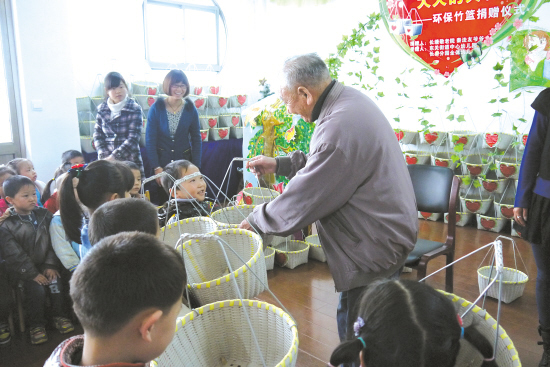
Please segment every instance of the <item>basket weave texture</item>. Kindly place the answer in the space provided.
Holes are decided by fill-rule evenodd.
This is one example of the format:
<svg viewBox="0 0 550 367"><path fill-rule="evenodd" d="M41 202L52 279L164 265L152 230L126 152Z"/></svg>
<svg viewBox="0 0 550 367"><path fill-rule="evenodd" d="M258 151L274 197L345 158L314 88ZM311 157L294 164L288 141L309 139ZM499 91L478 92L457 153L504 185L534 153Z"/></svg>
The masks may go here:
<svg viewBox="0 0 550 367"><path fill-rule="evenodd" d="M238 225L254 210L255 206L253 205L239 205L237 206L227 207L216 211L211 214L211 218L215 221L219 229L234 228L238 228Z"/></svg>
<svg viewBox="0 0 550 367"><path fill-rule="evenodd" d="M463 317L463 324L466 328L474 322L477 330L481 332L492 346L494 344L496 329L496 320L484 310L475 305L472 310L468 314ZM499 329L499 338L497 347L496 360L499 367L520 367L521 365L518 353L512 341L500 324ZM455 365L456 367L469 366L477 367L482 365L483 357L470 343L464 340L460 340L461 346ZM456 311L461 316L471 304L471 303L453 294L439 290L452 301Z"/></svg>
<svg viewBox="0 0 550 367"><path fill-rule="evenodd" d="M529 278L526 274L516 269L504 267L502 277L503 277L502 292L501 298L504 303L509 303L522 296L527 282ZM489 276L491 272L491 266L485 266L478 269L478 283L480 292L486 288L490 282ZM499 280L497 279L496 281L487 292L487 296L498 299L499 287ZM491 280L495 278L496 273L496 269L493 269L491 276Z"/></svg>
<svg viewBox="0 0 550 367"><path fill-rule="evenodd" d="M309 258L311 258L321 262L325 262L327 261L325 252L324 251L321 246L320 241L318 235L311 235L305 238L305 242L309 244L310 246L309 254Z"/></svg>
<svg viewBox="0 0 550 367"><path fill-rule="evenodd" d="M262 187L250 187L248 188L244 188L243 191L244 196L249 196L252 200L252 204L257 205L270 202L279 196L279 192L274 190Z"/></svg>
<svg viewBox="0 0 550 367"><path fill-rule="evenodd" d="M261 238L257 235L247 230L231 229L226 229L221 231L212 232L228 244L245 261L246 265L224 244L224 248L232 270L231 272L219 242L214 239L193 239L178 246L175 250L183 256L188 278L188 286L190 290L197 298L201 305L205 304L239 297L233 279L236 279L242 298L253 298L263 291L267 282L266 266Z"/></svg>
<svg viewBox="0 0 550 367"><path fill-rule="evenodd" d="M287 313L275 306L264 302L248 300L227 300L206 305L184 316L177 324L174 338L162 355L152 362L152 366L165 367L196 366L263 366L243 309L245 306L255 333L263 357L267 366L294 367L296 363L298 348L298 334L296 325Z"/></svg>
<svg viewBox="0 0 550 367"><path fill-rule="evenodd" d="M275 251L273 248L269 247L267 247L264 251L264 255L266 263L266 270L272 270L274 267Z"/></svg>
<svg viewBox="0 0 550 367"><path fill-rule="evenodd" d="M300 265L308 262L308 255L310 247L308 243L301 241L293 240L284 242L272 247L278 253L283 253L286 257L286 261L282 266L287 268L292 269Z"/></svg>
<svg viewBox="0 0 550 367"><path fill-rule="evenodd" d="M204 234L216 231L218 230L218 226L212 219L205 217L193 217L173 223L161 228L160 239L174 249L181 234L187 233L192 234Z"/></svg>

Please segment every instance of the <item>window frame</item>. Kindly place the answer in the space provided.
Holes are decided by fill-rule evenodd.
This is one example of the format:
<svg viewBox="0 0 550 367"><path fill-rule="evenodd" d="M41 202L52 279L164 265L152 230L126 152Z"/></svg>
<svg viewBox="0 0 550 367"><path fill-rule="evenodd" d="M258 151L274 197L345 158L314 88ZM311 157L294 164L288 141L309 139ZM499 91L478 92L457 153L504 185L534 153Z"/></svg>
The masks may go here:
<svg viewBox="0 0 550 367"><path fill-rule="evenodd" d="M179 69L186 70L190 68L194 71L209 71L220 72L223 67L223 62L221 62L222 57L220 49L220 19L224 27L226 40L225 47L225 54L227 49L227 27L224 14L216 0L211 0L214 5L210 6L187 3L183 0L143 0L143 6L142 4L143 14L144 40L145 50L145 57L152 70L169 70L175 67ZM149 4L169 6L181 9L183 13L182 23L185 24L185 10L204 11L215 15L216 29L216 46L217 64L200 64L184 62L179 63L160 61L152 61L149 46L149 38L147 16L147 5ZM226 59L224 54L223 60Z"/></svg>

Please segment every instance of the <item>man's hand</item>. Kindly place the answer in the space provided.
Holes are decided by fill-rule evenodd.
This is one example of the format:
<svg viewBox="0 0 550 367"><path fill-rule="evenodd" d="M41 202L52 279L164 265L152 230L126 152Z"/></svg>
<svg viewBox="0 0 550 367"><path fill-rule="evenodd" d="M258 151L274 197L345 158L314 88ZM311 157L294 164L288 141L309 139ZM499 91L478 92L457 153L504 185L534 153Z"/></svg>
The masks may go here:
<svg viewBox="0 0 550 367"><path fill-rule="evenodd" d="M253 173L258 176L261 175L273 173L276 173L277 164L275 158L266 157L266 156L261 155L253 158L247 162L246 167Z"/></svg>
<svg viewBox="0 0 550 367"><path fill-rule="evenodd" d="M514 216L514 220L521 225L524 226L526 225L528 210L529 209L525 208L515 207L513 210Z"/></svg>
<svg viewBox="0 0 550 367"><path fill-rule="evenodd" d="M33 279L36 283L37 283L44 286L49 284L49 282L47 278L44 275L40 274Z"/></svg>
<svg viewBox="0 0 550 367"><path fill-rule="evenodd" d="M55 280L60 276L58 272L56 270L52 269L46 269L44 272L44 276L51 282Z"/></svg>
<svg viewBox="0 0 550 367"><path fill-rule="evenodd" d="M245 219L240 223L239 227L240 229L251 230L252 230L252 226L250 224L247 219Z"/></svg>

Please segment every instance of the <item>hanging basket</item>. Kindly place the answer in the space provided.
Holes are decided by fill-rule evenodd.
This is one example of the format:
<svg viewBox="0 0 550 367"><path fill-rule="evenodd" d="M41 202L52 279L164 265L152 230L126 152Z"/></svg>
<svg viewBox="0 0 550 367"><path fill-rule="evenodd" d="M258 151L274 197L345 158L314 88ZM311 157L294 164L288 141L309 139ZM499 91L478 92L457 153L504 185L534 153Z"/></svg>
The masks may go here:
<svg viewBox="0 0 550 367"><path fill-rule="evenodd" d="M218 116L200 116L199 119L201 129L207 129L216 128L218 125Z"/></svg>
<svg viewBox="0 0 550 367"><path fill-rule="evenodd" d="M219 117L219 127L235 127L240 126L240 115L236 114L221 114Z"/></svg>
<svg viewBox="0 0 550 367"><path fill-rule="evenodd" d="M478 179L482 186L484 192L491 194L496 193L502 194L503 193L506 186L507 179L488 179L481 177L476 178Z"/></svg>
<svg viewBox="0 0 550 367"><path fill-rule="evenodd" d="M496 320L484 310L479 307L474 306L472 310L463 317L463 326L467 327L474 323L476 329L492 344L494 343L496 331ZM499 324L499 338L496 353L496 361L499 367L520 367L521 365L518 353L512 341L504 329ZM460 350L455 363L455 367L470 366L480 366L483 361L483 357L475 347L465 340L463 338L460 342ZM450 293L438 290L452 301L457 314L463 315L467 308L471 306L471 302Z"/></svg>
<svg viewBox="0 0 550 367"><path fill-rule="evenodd" d="M462 166L462 173L466 175L467 174L472 177L476 177L480 175L485 174L488 170L492 162L492 158L485 154L472 154L461 157Z"/></svg>
<svg viewBox="0 0 550 367"><path fill-rule="evenodd" d="M277 191L270 189L262 187L250 187L243 189L243 199L245 203L253 205L258 205L263 203L267 203L273 201L276 197L280 195Z"/></svg>
<svg viewBox="0 0 550 367"><path fill-rule="evenodd" d="M95 110L105 101L105 98L103 97L93 97L91 98L92 104Z"/></svg>
<svg viewBox="0 0 550 367"><path fill-rule="evenodd" d="M263 359L267 367L292 367L296 365L298 350L298 331L295 323L287 313L275 306L264 302L244 299L246 300L227 300L203 306L187 314L177 323L175 336L162 355L152 362L152 366L163 367L196 366L263 366L262 360L255 343L245 314L250 317Z"/></svg>
<svg viewBox="0 0 550 367"><path fill-rule="evenodd" d="M266 248L264 251L264 256L266 264L266 270L273 270L274 268L275 251L274 249L270 247L266 247Z"/></svg>
<svg viewBox="0 0 550 367"><path fill-rule="evenodd" d="M220 90L220 87L218 86L208 86L205 88L207 93L215 95L218 95Z"/></svg>
<svg viewBox="0 0 550 367"><path fill-rule="evenodd" d="M203 142L207 142L209 138L209 129L204 129L206 130L200 130L201 138L201 139Z"/></svg>
<svg viewBox="0 0 550 367"><path fill-rule="evenodd" d="M235 108L239 108L247 104L247 95L234 95L229 98L229 107Z"/></svg>
<svg viewBox="0 0 550 367"><path fill-rule="evenodd" d="M80 97L76 98L77 107L77 111L80 112L91 112L95 110L95 106L93 106L91 98L87 96L83 97Z"/></svg>
<svg viewBox="0 0 550 367"><path fill-rule="evenodd" d="M495 198L494 202L494 206L497 218L513 219L513 211L515 199L515 195L513 196L508 196L498 200Z"/></svg>
<svg viewBox="0 0 550 367"><path fill-rule="evenodd" d="M517 146L519 150L524 150L527 142L528 136L528 134L518 134L516 138L517 139L516 141L520 143Z"/></svg>
<svg viewBox="0 0 550 367"><path fill-rule="evenodd" d="M79 130L80 136L93 136L95 129L95 127L96 121L82 121L84 122L79 122Z"/></svg>
<svg viewBox="0 0 550 367"><path fill-rule="evenodd" d="M436 213L424 212L418 211L418 218L432 221L437 221L441 218L442 214L443 213Z"/></svg>
<svg viewBox="0 0 550 367"><path fill-rule="evenodd" d="M458 160L455 161L454 162L452 158L453 154L449 152L439 152L441 153L432 154L431 157L431 164L434 166L439 166L449 168L453 170L457 167Z"/></svg>
<svg viewBox="0 0 550 367"><path fill-rule="evenodd" d="M154 82L141 81L137 81L139 82L132 83L132 94L135 95L155 95L159 94L159 84Z"/></svg>
<svg viewBox="0 0 550 367"><path fill-rule="evenodd" d="M483 137L482 148L488 148L492 149L497 148L502 150L506 150L514 140L516 136L511 134L500 132L489 132L482 135Z"/></svg>
<svg viewBox="0 0 550 367"><path fill-rule="evenodd" d="M431 156L428 152L424 151L405 151L404 153L404 157L407 164L410 165L418 164L423 165L428 163Z"/></svg>
<svg viewBox="0 0 550 367"><path fill-rule="evenodd" d="M228 106L228 98L226 97L222 97L218 95L208 95L208 104L209 108L227 108Z"/></svg>
<svg viewBox="0 0 550 367"><path fill-rule="evenodd" d="M446 136L446 133L441 131L420 131L419 134L421 143L425 143L431 145L437 146L441 145L444 141Z"/></svg>
<svg viewBox="0 0 550 367"><path fill-rule="evenodd" d="M481 230L485 230L497 233L501 231L504 227L508 219L505 218L493 217L476 214L477 228Z"/></svg>
<svg viewBox="0 0 550 367"><path fill-rule="evenodd" d="M519 270L506 267L503 268L502 302L509 303L522 296L527 282L529 279L527 275ZM478 269L478 283L480 292L486 288L490 282L496 275L496 271L493 267L493 271L491 275L491 279L488 278L491 271L491 266L485 266ZM499 281L497 280L487 292L487 296L498 299L499 287Z"/></svg>
<svg viewBox="0 0 550 367"><path fill-rule="evenodd" d="M203 91L203 87L199 86L191 86L190 89L193 95L201 95Z"/></svg>
<svg viewBox="0 0 550 367"><path fill-rule="evenodd" d="M309 252L309 258L314 259L321 262L325 262L327 261L325 252L322 248L318 235L310 235L305 238L305 242L308 243L310 247Z"/></svg>
<svg viewBox="0 0 550 367"><path fill-rule="evenodd" d="M275 251L277 252L276 257L276 261L277 265L291 269L308 262L309 244L305 242L293 240L294 241L283 242L276 246L272 246Z"/></svg>
<svg viewBox="0 0 550 367"><path fill-rule="evenodd" d="M243 127L230 127L230 138L235 139L239 139L243 138Z"/></svg>
<svg viewBox="0 0 550 367"><path fill-rule="evenodd" d="M215 221L220 229L237 228L242 221L247 218L250 213L252 213L255 207L254 205L239 205L235 206L227 207L216 211L211 214L211 218Z"/></svg>
<svg viewBox="0 0 550 367"><path fill-rule="evenodd" d="M152 105L153 105L158 97L154 95L133 95L133 97L136 101L141 107L143 111L145 111L149 110Z"/></svg>
<svg viewBox="0 0 550 367"><path fill-rule="evenodd" d="M195 95L189 95L189 97L194 104L197 110L202 111L206 110L207 106L207 101L208 101L207 97Z"/></svg>
<svg viewBox="0 0 550 367"><path fill-rule="evenodd" d="M459 130L457 131L453 131L449 133L449 138L450 144L453 149L456 144L464 144L463 149L468 150L472 147L478 135L476 132L470 131L465 131Z"/></svg>
<svg viewBox="0 0 550 367"><path fill-rule="evenodd" d="M456 225L462 227L466 226L470 221L474 214L466 212L456 212L455 217L456 215ZM448 224L448 217L449 213L445 213L444 218L444 223Z"/></svg>
<svg viewBox="0 0 550 367"><path fill-rule="evenodd" d="M497 177L502 178L511 178L516 180L519 178L519 174L521 162L521 159L511 158L503 158L499 159L494 159L497 167Z"/></svg>
<svg viewBox="0 0 550 367"><path fill-rule="evenodd" d="M216 232L212 232L230 245L232 249L238 253L241 258L245 260L248 267L228 248L224 245L225 252L234 271L230 272L225 256L217 240L213 239L194 239L179 245L176 249L178 253L183 255L188 278L188 287L195 296L201 305L228 299L232 299L238 296L233 278L237 281L239 289L243 298L253 298L265 290L264 284L267 284L266 266L261 238L257 235L247 230L231 229L226 229ZM252 272L259 276L259 280Z"/></svg>
<svg viewBox="0 0 550 367"><path fill-rule="evenodd" d="M490 196L486 194L482 194L480 199L479 196L475 197L466 197L460 196L461 203L463 208L468 212L476 214L485 214L488 210L493 201L493 200Z"/></svg>
<svg viewBox="0 0 550 367"><path fill-rule="evenodd" d="M192 234L206 234L218 230L218 227L214 221L207 217L194 217L169 224L161 228L160 233L160 239L172 248L174 248L181 235L185 233Z"/></svg>
<svg viewBox="0 0 550 367"><path fill-rule="evenodd" d="M394 132L399 143L404 144L409 144L414 143L414 140L417 135L418 137L418 133L417 131L401 129L394 129Z"/></svg>
<svg viewBox="0 0 550 367"><path fill-rule="evenodd" d="M211 128L210 130L209 139L213 141L225 140L229 140L229 128Z"/></svg>
<svg viewBox="0 0 550 367"><path fill-rule="evenodd" d="M93 141L93 138L89 136L80 136L81 146L81 150L86 153L92 153L96 152L95 145Z"/></svg>

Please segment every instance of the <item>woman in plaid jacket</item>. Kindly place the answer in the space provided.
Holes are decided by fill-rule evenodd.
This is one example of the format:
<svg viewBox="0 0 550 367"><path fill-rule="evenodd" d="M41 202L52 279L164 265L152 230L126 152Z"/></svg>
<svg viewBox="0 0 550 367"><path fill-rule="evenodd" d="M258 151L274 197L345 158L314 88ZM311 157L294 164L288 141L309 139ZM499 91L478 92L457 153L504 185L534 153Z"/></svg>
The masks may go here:
<svg viewBox="0 0 550 367"><path fill-rule="evenodd" d="M93 136L95 147L98 152L98 159L111 159L121 161L131 161L135 163L140 167L141 177L145 177L139 143L143 126L142 110L138 103L128 97L128 87L122 75L116 72L109 72L104 81L105 91L108 96L107 100L98 106L97 120Z"/></svg>

